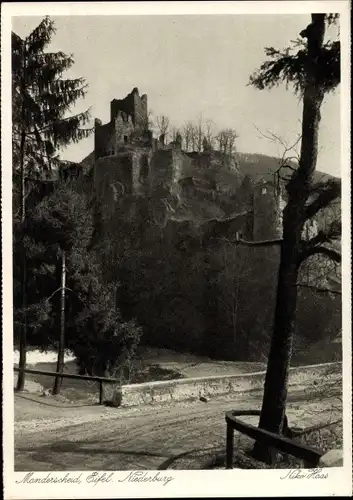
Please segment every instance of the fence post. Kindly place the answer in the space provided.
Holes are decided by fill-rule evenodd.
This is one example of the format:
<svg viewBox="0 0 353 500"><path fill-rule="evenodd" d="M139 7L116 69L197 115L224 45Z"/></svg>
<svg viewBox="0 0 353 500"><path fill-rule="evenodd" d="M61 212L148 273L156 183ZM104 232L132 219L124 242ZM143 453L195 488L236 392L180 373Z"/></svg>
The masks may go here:
<svg viewBox="0 0 353 500"><path fill-rule="evenodd" d="M234 431L230 423L228 421L227 423L227 427L226 448L226 469L232 469L233 467L233 439Z"/></svg>
<svg viewBox="0 0 353 500"><path fill-rule="evenodd" d="M103 382L104 381L100 380L99 385L99 404L102 405L103 403Z"/></svg>

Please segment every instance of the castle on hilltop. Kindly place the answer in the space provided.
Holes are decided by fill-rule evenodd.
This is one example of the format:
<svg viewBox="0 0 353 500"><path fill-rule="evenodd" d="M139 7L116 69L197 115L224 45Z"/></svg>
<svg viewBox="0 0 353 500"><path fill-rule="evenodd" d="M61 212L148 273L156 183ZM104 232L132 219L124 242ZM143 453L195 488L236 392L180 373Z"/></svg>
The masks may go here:
<svg viewBox="0 0 353 500"><path fill-rule="evenodd" d="M236 170L230 172L224 168L221 152L208 149L200 152L187 152L183 150L181 140L165 144L164 137L154 138L153 133L149 128L147 95L139 95L139 89L135 88L123 99L113 99L110 104L110 121L104 125L99 119L95 119L94 142L94 185L100 199L104 200L105 210L112 214L118 197L129 195L146 196L158 202L163 201L165 205L172 208L172 218L178 219L179 209L190 202L206 208L199 218L205 222L211 219L223 220L230 216L238 220L232 226L251 239L261 239L278 236L281 232L281 221L282 201L274 183L264 182L256 185L242 182L242 173ZM234 212L231 205L224 213L217 205L217 200L228 197L234 205ZM209 214L209 207L214 207L214 211ZM239 200L247 200L242 204Z"/></svg>
<svg viewBox="0 0 353 500"><path fill-rule="evenodd" d="M148 118L147 95L140 96L137 87L123 99L113 99L110 104L110 123L103 125L100 119L95 119L95 133L94 137L95 151L95 159L97 159L117 154L125 145L152 146L152 132L148 130Z"/></svg>
<svg viewBox="0 0 353 500"><path fill-rule="evenodd" d="M245 240L259 241L277 239L282 236L282 214L284 202L276 183L252 178L223 161L221 152L208 149L202 151L186 152L180 140L168 144L161 138L155 138L149 127L147 97L134 88L124 99L113 99L110 104L110 121L105 124L96 119L92 161L85 163L90 174L85 177L88 192L93 190L99 205L99 233L111 235L112 263L108 267L112 277L120 282L117 292L117 302L123 318L135 318L144 327L144 340L164 348L201 352L231 360L238 354L240 342L248 343L249 335L264 340L270 335L275 299L280 246L276 245L256 247L232 244L238 236ZM253 294L257 294L260 307L254 316L248 303Z"/></svg>

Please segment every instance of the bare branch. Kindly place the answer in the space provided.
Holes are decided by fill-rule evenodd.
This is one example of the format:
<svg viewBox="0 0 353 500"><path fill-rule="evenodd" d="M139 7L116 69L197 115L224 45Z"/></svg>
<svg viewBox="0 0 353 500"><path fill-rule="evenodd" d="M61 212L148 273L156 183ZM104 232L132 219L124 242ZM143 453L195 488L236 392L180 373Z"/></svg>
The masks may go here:
<svg viewBox="0 0 353 500"><path fill-rule="evenodd" d="M307 241L301 239L300 243L302 250L299 255L299 262L301 263L305 260L310 256L317 254L321 254L325 255L331 259L336 262L341 262L341 256L335 249L326 247L321 245L329 243L340 238L341 234L341 220L334 220L329 226L326 231L321 230L313 237Z"/></svg>
<svg viewBox="0 0 353 500"><path fill-rule="evenodd" d="M334 220L329 226L326 231L321 230L312 238L305 242L301 242L307 249L315 246L319 244L328 243L341 238L341 220Z"/></svg>
<svg viewBox="0 0 353 500"><path fill-rule="evenodd" d="M327 181L314 186L315 191L318 191L318 195L311 204L308 205L306 209L306 219L310 219L315 215L322 209L330 205L331 202L340 197L341 193L341 179L331 179Z"/></svg>
<svg viewBox="0 0 353 500"><path fill-rule="evenodd" d="M271 142L278 144L279 144L284 147L284 152L282 156L282 160L284 158L289 151L293 150L297 146L301 139L301 135L299 135L292 145L288 145L288 143L281 137L269 130L268 129L266 134L262 132L259 128L255 126L256 130L260 133L260 135ZM292 158L298 159L298 155L290 157L285 159L288 161Z"/></svg>
<svg viewBox="0 0 353 500"><path fill-rule="evenodd" d="M45 302L49 302L50 300L55 294L63 289L62 287L58 287L45 301ZM77 293L75 292L70 288L65 286L64 289L71 292L79 298Z"/></svg>
<svg viewBox="0 0 353 500"><path fill-rule="evenodd" d="M320 254L324 255L328 257L334 261L340 263L341 261L341 254L335 250L331 248L329 248L322 246L314 246L316 247L309 248L300 253L299 260L300 263L307 259L309 257L313 255Z"/></svg>
<svg viewBox="0 0 353 500"><path fill-rule="evenodd" d="M320 274L316 275L313 272L313 264L312 259L306 261L304 265L301 269L301 273L304 280L304 275L305 275L307 280L307 284L309 284L309 279L313 286L318 286L317 283L321 283L322 280L327 281L328 277L331 282L333 279L333 273L337 274L337 268L340 264L333 261L329 259L329 260L325 265L326 270L322 273L322 265L320 269L319 267ZM338 283L340 283L340 279L334 280ZM306 272L306 275L304 273ZM321 256L316 256L319 257Z"/></svg>
<svg viewBox="0 0 353 500"><path fill-rule="evenodd" d="M167 136L170 123L170 121L168 117L164 115L161 115L156 117L156 123L159 131L161 135Z"/></svg>
<svg viewBox="0 0 353 500"><path fill-rule="evenodd" d="M299 134L293 144L289 144L281 137L269 130L267 130L267 133L264 133L255 126L256 130L260 133L260 135L275 144L280 144L283 148L283 152L282 156L279 160L279 166L277 170L273 173L276 184L278 189L280 181L284 181L287 185L289 183L292 177L290 176L281 175L282 170L290 170L293 174L297 171L297 167L293 165L290 165L290 162L295 162L298 167L299 163L300 157L295 148L303 137ZM295 154L288 155L293 149Z"/></svg>

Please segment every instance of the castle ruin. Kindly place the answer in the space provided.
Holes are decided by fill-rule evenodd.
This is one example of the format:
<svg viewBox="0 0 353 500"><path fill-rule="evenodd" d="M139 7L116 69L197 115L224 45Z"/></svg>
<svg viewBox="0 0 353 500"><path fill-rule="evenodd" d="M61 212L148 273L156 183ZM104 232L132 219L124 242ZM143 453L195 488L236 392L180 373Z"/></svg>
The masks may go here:
<svg viewBox="0 0 353 500"><path fill-rule="evenodd" d="M277 182L257 178L258 182L238 169L231 170L223 161L221 153L204 144L204 151L183 151L181 138L169 144L154 137L148 123L147 97L134 88L124 99L112 99L110 106L110 122L104 125L99 119L95 121L93 180L95 193L102 206L103 228L116 246L110 272L121 283L118 288L117 302L124 318L137 318L144 330L144 341L159 346L202 353L227 359L237 359L240 354L251 360L255 352L251 343L254 338L262 345L265 356L272 325L275 302L280 245L264 247L239 245L233 244L237 237L252 241L279 239L282 235L282 214L285 203ZM254 312L252 299L255 295L259 306ZM307 226L306 230L308 238L312 228Z"/></svg>
<svg viewBox="0 0 353 500"><path fill-rule="evenodd" d="M211 219L234 219L233 228L250 239L267 239L281 235L281 219L282 201L273 183L263 182L257 185L248 185L245 192L244 184L241 184L241 173L235 172L228 186L210 179L209 171L222 171L222 160L220 152L207 149L201 152L184 152L180 140L165 145L163 140L153 137L153 132L149 129L147 95L140 96L138 89L134 88L124 99L113 99L110 104L110 122L103 124L99 119L95 119L94 150L94 183L99 198L103 200L107 213L113 214L118 197L129 195L153 197L157 204L163 201L164 205L172 208L171 217L175 219L188 217L180 213L181 208L190 200L205 199L212 207L212 198L220 198L228 192L236 201L234 208L230 207L227 214L215 211L215 215L205 213L200 215L201 222L206 222ZM240 202L247 197L246 203Z"/></svg>

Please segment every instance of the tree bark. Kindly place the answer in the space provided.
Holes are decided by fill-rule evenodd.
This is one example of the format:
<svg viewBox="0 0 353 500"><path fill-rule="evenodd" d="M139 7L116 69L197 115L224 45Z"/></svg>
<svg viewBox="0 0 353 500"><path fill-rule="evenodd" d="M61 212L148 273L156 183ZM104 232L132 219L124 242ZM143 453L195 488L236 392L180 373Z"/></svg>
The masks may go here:
<svg viewBox="0 0 353 500"><path fill-rule="evenodd" d="M297 264L296 250L291 243L283 242L281 250L281 262L279 272L276 301L275 319L274 328L268 360L261 414L259 423L259 427L278 434L282 433L282 429L285 416L287 393L288 373L292 352L297 296L297 287L292 285L297 282L299 268ZM275 459L275 453L266 447L256 443L254 449L255 458L272 463Z"/></svg>
<svg viewBox="0 0 353 500"><path fill-rule="evenodd" d="M56 371L59 373L63 373L64 365L65 339L65 305L66 283L66 255L64 250L62 253L62 259L61 282L61 310L60 333L58 350L57 365ZM53 390L53 394L56 395L60 393L62 382L62 377L56 375L54 382Z"/></svg>
<svg viewBox="0 0 353 500"><path fill-rule="evenodd" d="M299 166L287 185L288 201L283 213L283 239L281 247L281 256L278 280L274 327L265 379L264 394L259 427L278 434L282 432L286 408L288 374L292 351L297 298L297 281L300 262L299 258L301 237L306 217L305 210L316 165L318 150L318 137L320 117L320 109L324 94L316 79L318 58L322 47L325 29L325 14L313 14L311 23L302 35L308 38L308 50L307 81L303 99L302 142ZM269 462L273 462L274 455L266 446L256 443L254 449L255 458Z"/></svg>
<svg viewBox="0 0 353 500"><path fill-rule="evenodd" d="M19 353L19 372L17 382L16 391L23 391L25 384L26 355L27 347L27 264L24 237L24 229L26 217L26 207L25 164L25 150L26 140L25 117L25 107L22 99L21 108L21 114L22 124L20 147L20 156L19 160L20 164L20 180L21 184L20 193L20 222L21 226L20 247L20 269L21 291L22 299L21 306L23 317L21 323ZM26 64L26 44L24 43L22 50L23 67L25 70ZM25 81L22 77L21 86L22 95L24 95L25 89Z"/></svg>
<svg viewBox="0 0 353 500"><path fill-rule="evenodd" d="M20 145L20 175L21 179L20 200L20 221L21 226L20 247L20 271L21 289L22 301L21 306L23 317L21 323L20 337L19 354L19 368L20 370L18 376L16 390L21 391L24 389L25 383L26 355L27 345L27 310L26 312L27 304L27 269L26 254L24 240L24 229L26 214L26 210L25 201L26 197L25 188L25 175L24 160L25 138L25 132L23 130Z"/></svg>

